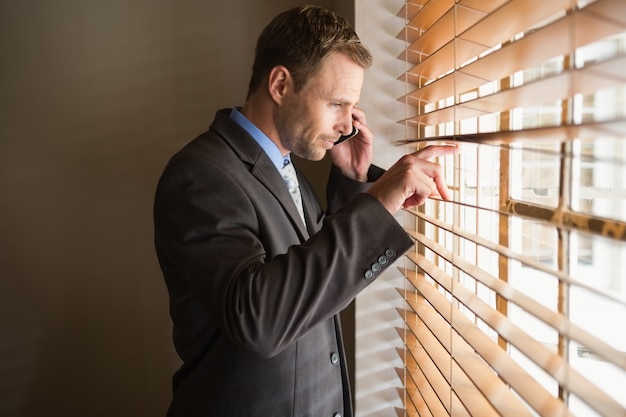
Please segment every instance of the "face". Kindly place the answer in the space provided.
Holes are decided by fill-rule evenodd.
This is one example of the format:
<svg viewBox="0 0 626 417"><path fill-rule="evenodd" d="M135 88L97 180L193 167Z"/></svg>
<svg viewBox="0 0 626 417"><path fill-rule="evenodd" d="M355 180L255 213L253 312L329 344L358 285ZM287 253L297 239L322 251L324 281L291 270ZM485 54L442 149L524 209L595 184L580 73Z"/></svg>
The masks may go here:
<svg viewBox="0 0 626 417"><path fill-rule="evenodd" d="M282 147L300 157L309 160L321 160L340 135L349 134L352 129L352 111L358 101L364 78L364 69L342 53L333 53L324 60L320 69L297 93L290 88L276 116L276 123Z"/></svg>

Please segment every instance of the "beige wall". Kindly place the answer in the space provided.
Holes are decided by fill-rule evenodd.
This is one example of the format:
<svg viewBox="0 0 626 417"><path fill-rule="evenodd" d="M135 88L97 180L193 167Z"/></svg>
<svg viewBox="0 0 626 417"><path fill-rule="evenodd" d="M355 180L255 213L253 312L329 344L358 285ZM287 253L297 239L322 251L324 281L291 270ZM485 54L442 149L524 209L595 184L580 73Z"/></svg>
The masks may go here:
<svg viewBox="0 0 626 417"><path fill-rule="evenodd" d="M166 293L152 245L152 200L156 182L165 162L173 152L207 127L216 109L243 103L254 43L261 28L276 13L300 2L293 0L250 1L162 0L154 1L0 0L0 416L163 416L170 396L170 377L178 362L171 345ZM349 2L327 0L316 4L349 8Z"/></svg>
<svg viewBox="0 0 626 417"><path fill-rule="evenodd" d="M358 417L397 417L395 407L403 407L398 391L402 385L395 368L403 368L403 363L396 349L404 347L395 328L405 325L396 308L404 306L395 289L404 287L404 280L396 267L391 267L356 299L355 357L356 367L354 374L356 379L355 398ZM405 117L405 106L396 100L405 94L405 84L397 80L405 69L404 63L397 58L404 49L404 43L396 38L404 26L404 19L395 16L405 4L405 0L355 0L355 24L363 42L368 45L374 56L374 64L366 74L364 86L361 96L361 105L367 112L368 124L376 134L374 149L374 163L384 168L388 168L407 151L404 147L397 147L394 142L405 137L405 127L397 122ZM404 215L400 212L397 216L402 225ZM396 264L403 267L401 258Z"/></svg>

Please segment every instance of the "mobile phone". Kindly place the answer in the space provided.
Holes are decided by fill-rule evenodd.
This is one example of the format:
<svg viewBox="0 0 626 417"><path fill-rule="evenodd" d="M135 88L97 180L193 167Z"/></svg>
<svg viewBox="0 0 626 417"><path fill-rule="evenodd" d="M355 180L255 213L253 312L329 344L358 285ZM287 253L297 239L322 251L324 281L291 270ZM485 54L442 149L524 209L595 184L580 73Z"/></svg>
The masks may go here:
<svg viewBox="0 0 626 417"><path fill-rule="evenodd" d="M352 131L350 134L346 135L341 135L339 139L334 143L334 145L338 145L339 144L346 140L347 140L353 137L358 134L359 131L358 130L354 125Z"/></svg>

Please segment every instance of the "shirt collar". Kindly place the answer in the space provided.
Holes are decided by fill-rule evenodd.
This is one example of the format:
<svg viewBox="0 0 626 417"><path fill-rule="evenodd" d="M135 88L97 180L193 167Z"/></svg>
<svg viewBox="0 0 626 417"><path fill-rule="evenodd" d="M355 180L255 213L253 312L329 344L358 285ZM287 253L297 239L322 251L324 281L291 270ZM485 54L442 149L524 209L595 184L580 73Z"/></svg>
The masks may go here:
<svg viewBox="0 0 626 417"><path fill-rule="evenodd" d="M281 169L290 162L290 154L285 155L283 156L275 143L271 141L268 137L240 112L238 108L233 108L230 114L230 118L238 124L251 135L261 147L279 171Z"/></svg>

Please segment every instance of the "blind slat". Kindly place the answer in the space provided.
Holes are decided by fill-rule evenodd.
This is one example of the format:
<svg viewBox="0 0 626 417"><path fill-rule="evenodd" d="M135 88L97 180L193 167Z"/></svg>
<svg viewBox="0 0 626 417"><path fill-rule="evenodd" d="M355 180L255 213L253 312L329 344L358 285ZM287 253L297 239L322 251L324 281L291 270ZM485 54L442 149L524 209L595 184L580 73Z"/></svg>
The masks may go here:
<svg viewBox="0 0 626 417"><path fill-rule="evenodd" d="M512 39L514 35L520 33L537 26L542 22L558 13L566 10L571 4L572 0L551 0L547 2L544 0L513 0L507 2L503 6L491 13L478 24L463 32L460 36L469 41L491 47L504 43Z"/></svg>
<svg viewBox="0 0 626 417"><path fill-rule="evenodd" d="M398 13L397 16L403 18L408 18L409 20L417 14L421 9L429 0L407 0L403 6Z"/></svg>
<svg viewBox="0 0 626 417"><path fill-rule="evenodd" d="M459 401L470 415L478 413L484 417L499 416L489 401L493 399L484 396L483 391L488 385L473 384L466 373L467 369L472 366L462 359L468 359L460 356L449 363L447 370L432 371L437 375L446 379L446 385L441 380L438 386L437 394L451 414L453 409L452 398L445 399L446 396L450 396L450 386L454 395L458 397ZM422 343L424 350L417 350L414 356L419 365L430 362L435 368L449 358L454 349L452 338L453 334L448 330L449 326L438 316L431 314L432 310L415 300L408 303L427 326L418 326L412 320L408 320L407 324ZM484 372L491 372L483 365L482 376L489 375ZM457 407L454 414L463 412Z"/></svg>
<svg viewBox="0 0 626 417"><path fill-rule="evenodd" d="M428 1L423 6L409 21L406 26L415 28L421 32L424 32L428 30L449 11L454 7L454 0L440 0L438 1Z"/></svg>
<svg viewBox="0 0 626 417"><path fill-rule="evenodd" d="M433 415L428 412L428 408L426 407L424 402L420 394L417 390L407 387L405 389L405 399L404 404L406 409L410 410L414 410L418 415Z"/></svg>
<svg viewBox="0 0 626 417"><path fill-rule="evenodd" d="M485 13L489 13L501 6L509 0L460 0L458 3L463 6Z"/></svg>
<svg viewBox="0 0 626 417"><path fill-rule="evenodd" d="M517 391L522 398L543 416L549 416L562 417L569 414L564 404L550 395L546 390L531 377L511 358L497 344L483 333L465 316L455 307L429 283L412 271L404 270L405 276L415 285L417 289L428 301L439 315L435 315L433 309L427 309L417 303L412 302L410 294L406 294L407 301L423 321L430 320L433 327L445 325L443 320L455 330L454 334L458 333L486 362L490 364L499 375ZM452 354L451 359L456 362L463 359L463 354L458 357ZM482 373L472 375L477 381L481 381ZM493 382L486 386L481 386L482 389L493 389ZM463 341L459 338L456 343L459 347ZM515 404L519 402L516 400L511 400ZM528 412L525 409L523 416Z"/></svg>
<svg viewBox="0 0 626 417"><path fill-rule="evenodd" d="M407 346L408 350L416 366L409 369L417 388L422 392L426 393L426 401L430 408L434 411L436 410L435 415L444 415L445 412L449 413L451 409L450 398L451 393L449 388L450 384L450 370L449 366L443 365L446 358L445 350L439 343L435 337L427 331L413 332L419 339L421 343L419 346ZM411 330L415 330L412 326L407 323L411 328Z"/></svg>
<svg viewBox="0 0 626 417"><path fill-rule="evenodd" d="M538 104L537 97L541 97L541 103L548 103L568 97L574 94L589 94L604 88L622 85L626 80L626 76L623 71L626 66L626 56L621 56L581 68L562 72L553 76L544 77L516 88L505 89L501 91L461 103L453 106L454 116L450 119L450 110L446 107L408 119L414 123L431 124L435 121L444 120L459 120L494 113L500 113L516 107L521 107ZM441 100L467 88L469 84L479 85L481 79L458 72L453 75L449 75L413 92L408 95L409 103L430 102Z"/></svg>
<svg viewBox="0 0 626 417"><path fill-rule="evenodd" d="M448 412L440 400L442 400L432 385L432 380L422 372L422 368L420 367L410 369L411 376L416 385L415 386L415 392L408 391L408 395L412 397L417 392L419 392L419 398L432 415L437 416L444 415ZM449 394L449 389L447 391Z"/></svg>
<svg viewBox="0 0 626 417"><path fill-rule="evenodd" d="M625 27L608 18L606 14L616 8L615 3L620 0L600 0L591 6L571 13L477 60L465 66L458 71L413 92L405 98L411 105L422 100L431 102L471 90L485 83L485 80L496 80L523 69L535 66L549 58L568 53L579 47L621 32ZM455 40L451 39L438 51L408 71L405 77L414 84L419 85L449 71L484 51L488 47L469 36L462 35ZM608 68L595 67L592 71L608 72L616 82L623 82L623 61L617 60ZM436 118L434 114L410 121L416 123L436 124L448 119L448 111ZM594 91L600 88L589 85L589 79L582 79L577 88ZM574 82L572 75L580 78L584 73L570 72L568 76L562 77L563 82ZM473 112L456 114L456 120L476 116ZM574 36L569 29L576 26L585 27L589 30L575 32ZM557 98L565 97L570 90L560 88ZM511 104L505 104L502 109L509 109ZM556 79L549 79L549 85L554 83ZM505 99L503 103L510 103L515 101ZM427 50L422 49L422 53L429 54ZM525 104L519 101L516 106ZM490 28L487 33L494 34Z"/></svg>
<svg viewBox="0 0 626 417"><path fill-rule="evenodd" d="M419 415L415 409L402 409L396 408L396 413L398 417L423 417Z"/></svg>
<svg viewBox="0 0 626 417"><path fill-rule="evenodd" d="M620 240L626 240L626 222L579 213L568 210L561 209L557 214L559 215L548 219L551 223L565 230L575 230L597 234L598 235ZM510 199L504 208L507 213L517 215L521 217L534 217L539 210L536 205L529 204L525 202Z"/></svg>
<svg viewBox="0 0 626 417"><path fill-rule="evenodd" d="M415 260L437 283L468 308L530 359L562 385L568 388L595 409L600 410L608 415L618 415L626 411L622 406L591 383L581 374L571 368L563 358L552 352L505 317L460 284L453 285L451 278L435 265L428 261L423 256L418 256ZM490 346L487 338L475 325L473 329L464 329L466 339L470 333L474 338L474 342L468 342L486 361L493 365L502 361L503 351L496 350L497 345ZM517 373L507 375L517 365L509 357L506 367L496 369L501 376L522 395L525 400L531 404L538 395L536 391L531 393L533 400L523 394L530 381L520 384L522 377ZM418 289L433 304L432 300L422 292L425 288L422 281L409 270L404 270L405 274L412 282L421 285ZM516 291L507 284L503 282L501 295ZM572 323L560 316L567 327L575 327ZM461 313L458 317L464 322L465 317ZM447 314L439 309L439 314ZM478 345L485 350L481 352Z"/></svg>
<svg viewBox="0 0 626 417"><path fill-rule="evenodd" d="M460 62L464 62L485 52L488 48L484 46L480 45L457 38L456 40L452 40L435 52L421 61L407 61L410 63L416 64L406 74L406 79L412 84L421 86L436 79L442 74L444 74L455 67L455 63Z"/></svg>
<svg viewBox="0 0 626 417"><path fill-rule="evenodd" d="M515 72L538 65L547 60L568 53L584 45L592 43L623 31L625 27L616 24L602 16L592 13L587 9L582 9L568 14L562 18L548 24L527 34L519 40L504 45L496 51L483 57L460 69L465 73L488 80L497 80ZM621 0L604 0L599 2L598 6L610 9L611 3ZM571 32L572 27L586 27L585 31Z"/></svg>
<svg viewBox="0 0 626 417"><path fill-rule="evenodd" d="M437 141L444 142L456 141L497 146L515 143L522 144L526 142L536 142L545 141L548 136L552 142L564 142L576 139L585 139L604 136L626 139L626 119L605 120L601 122L591 122L572 125L550 126L518 130L513 130L470 134L456 135L448 135L434 136L419 138L409 138L396 141L397 145L406 145L411 143L418 144Z"/></svg>
<svg viewBox="0 0 626 417"><path fill-rule="evenodd" d="M626 302L612 294L603 291L598 287L576 281L563 271L557 270L544 263L527 256L522 255L511 249L463 229L455 227L437 219L415 210L407 210L412 214L429 223L434 225L440 229L454 234L478 245L504 256L508 259L515 260L538 271L540 271L553 276L559 280L573 286L578 286L589 293L595 294L600 297L622 305L626 307ZM407 230L407 233L417 239L413 230ZM508 214L498 210L497 214ZM607 354L612 354L616 352L607 352ZM551 214L550 218L555 217Z"/></svg>
<svg viewBox="0 0 626 417"><path fill-rule="evenodd" d="M620 368L626 370L626 353L621 352L614 347L602 341L569 321L567 317L544 306L537 301L466 260L455 257L453 253L425 236L411 231L411 235L435 253L501 296L523 309L536 318L565 336L580 343L584 346L589 346L594 352ZM410 260L422 268L430 263L423 256L408 254ZM436 266L430 269L433 274L441 272Z"/></svg>
<svg viewBox="0 0 626 417"><path fill-rule="evenodd" d="M626 416L626 403L617 386L626 382L626 340L616 327L626 319L625 275L620 273L626 265L625 171L626 133L626 2L619 0L433 0L404 8L405 29L397 36L405 42L405 72L399 77L408 93L398 99L407 107L402 124L418 136L398 141L409 152L437 142L472 142L475 146L464 148L458 156L439 158L454 201L433 200L418 208L406 210L409 233L416 241L415 252L405 255L416 266L405 270L404 309L398 310L405 320L403 359L407 390L402 395L414 397L434 415L458 415L460 409L469 416L500 415L532 415L561 417L590 411L606 417ZM590 357L601 360L601 373L592 365Z"/></svg>
<svg viewBox="0 0 626 417"><path fill-rule="evenodd" d="M462 372L460 367L454 365L454 372L451 367L437 370L437 366L441 367L450 353L450 351L442 352L443 347L426 326L416 324L414 328L420 329L416 333L420 339L427 340L428 349L423 349L414 356L421 367L425 363L429 363L428 382L433 384L434 390L449 414L461 417L471 415L464 406L457 392L463 381L453 381L453 374ZM471 393L466 388L464 396L466 397L477 395L477 390L473 389ZM475 409L481 409L482 401L472 407ZM427 359L427 350L431 354L435 361ZM435 378L429 375L434 375L438 377L437 383L433 382ZM488 416L488 411L484 410L484 416ZM448 379L440 373L444 372ZM450 386L455 387L450 391ZM449 345L447 349L452 349ZM488 410L494 411L490 407ZM444 414L440 412L438 416Z"/></svg>
<svg viewBox="0 0 626 417"><path fill-rule="evenodd" d="M424 55L431 55L449 42L453 40L456 33L463 32L484 17L484 14L476 10L465 8L452 8L437 21L430 29L425 32L406 49L418 52Z"/></svg>
<svg viewBox="0 0 626 417"><path fill-rule="evenodd" d="M566 98L576 94L586 95L608 87L618 86L625 82L626 78L623 70L626 66L626 56L621 56L602 62L586 66L580 69L565 71L553 76L545 77L519 87L508 89L460 104L482 112L486 114L507 111L515 107L525 107L541 103L548 103ZM541 97L540 103L537 98Z"/></svg>
<svg viewBox="0 0 626 417"><path fill-rule="evenodd" d="M624 4L622 0L600 0L591 3L585 9L608 21L621 25L622 27L626 26L626 13L624 13Z"/></svg>
<svg viewBox="0 0 626 417"><path fill-rule="evenodd" d="M435 25L438 30L430 30L420 35L406 50L417 52L427 56L433 53L452 40L454 32L454 16L452 13L448 13L441 18ZM446 35L440 36L439 34L443 33Z"/></svg>
<svg viewBox="0 0 626 417"><path fill-rule="evenodd" d="M531 415L512 393L505 384L476 354L475 350L458 334L457 325L462 327L464 317L458 316L459 312L454 306L444 313L438 309L449 306L446 299L430 284L424 281L417 282L413 279L417 276L409 276L412 282L417 285L419 291L425 290L424 295L435 308L439 314L435 314L430 306L411 300L410 294L405 294L409 305L424 322L429 330L425 331L422 327L416 329L418 337L428 337L428 331L433 332L439 338L449 338L447 349L450 356L453 360L450 375L450 384L457 393L457 384L464 387L463 392L458 394L462 402L466 403L468 396L476 401L476 396L479 392L503 415L527 416ZM522 383L530 381L529 377L519 374L516 383ZM549 396L539 394L536 386L533 395L548 399L551 403L556 404ZM473 411L485 406L478 403L474 403ZM479 415L487 415L490 406ZM497 348L494 342L490 341L493 347ZM452 331L448 330L452 325ZM531 389L531 385L526 386Z"/></svg>

